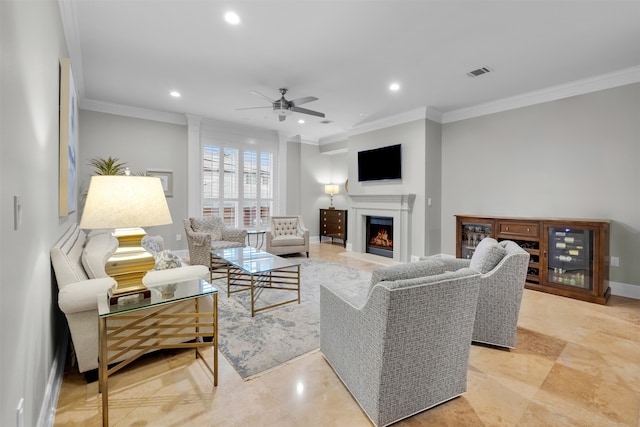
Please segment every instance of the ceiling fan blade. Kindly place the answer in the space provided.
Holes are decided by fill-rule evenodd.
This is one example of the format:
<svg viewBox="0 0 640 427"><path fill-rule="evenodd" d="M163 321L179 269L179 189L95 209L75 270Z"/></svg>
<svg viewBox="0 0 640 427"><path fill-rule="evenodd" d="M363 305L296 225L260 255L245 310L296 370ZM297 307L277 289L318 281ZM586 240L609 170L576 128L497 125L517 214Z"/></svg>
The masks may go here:
<svg viewBox="0 0 640 427"><path fill-rule="evenodd" d="M307 114L324 118L326 114L319 112L315 111L294 106L290 109L295 112Z"/></svg>
<svg viewBox="0 0 640 427"><path fill-rule="evenodd" d="M273 103L276 101L256 91L252 90L251 89L250 93L257 95L264 98L265 99L271 103Z"/></svg>
<svg viewBox="0 0 640 427"><path fill-rule="evenodd" d="M237 108L234 110L241 110L256 109L273 108L270 106L266 106L262 107L251 107Z"/></svg>
<svg viewBox="0 0 640 427"><path fill-rule="evenodd" d="M295 106L303 104L318 100L318 98L316 97L311 96L309 97L305 97L296 99L289 101L291 105Z"/></svg>
<svg viewBox="0 0 640 427"><path fill-rule="evenodd" d="M286 115L279 115L279 121L281 122L286 120Z"/></svg>

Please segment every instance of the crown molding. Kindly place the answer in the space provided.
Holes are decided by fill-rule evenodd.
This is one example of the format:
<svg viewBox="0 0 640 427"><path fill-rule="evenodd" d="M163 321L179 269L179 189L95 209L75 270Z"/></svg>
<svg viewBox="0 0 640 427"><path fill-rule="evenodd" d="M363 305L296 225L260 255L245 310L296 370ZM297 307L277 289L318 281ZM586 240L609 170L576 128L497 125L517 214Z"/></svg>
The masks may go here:
<svg viewBox="0 0 640 427"><path fill-rule="evenodd" d="M322 145L330 144L338 142L347 141L348 139L348 134L345 132L341 132L343 133L340 133L321 138L319 141L319 144Z"/></svg>
<svg viewBox="0 0 640 427"><path fill-rule="evenodd" d="M424 119L426 116L426 110L425 106L420 108L395 115L358 125L348 131L348 135L349 137L360 134L382 129L406 123L417 120Z"/></svg>
<svg viewBox="0 0 640 427"><path fill-rule="evenodd" d="M519 108L575 96L640 82L640 65L618 71L590 78L578 80L570 83L555 86L496 101L444 113L442 117L442 123L448 123Z"/></svg>
<svg viewBox="0 0 640 427"><path fill-rule="evenodd" d="M81 99L79 104L81 109L131 117L181 125L187 125L187 119L185 115L154 110L111 103L87 99Z"/></svg>

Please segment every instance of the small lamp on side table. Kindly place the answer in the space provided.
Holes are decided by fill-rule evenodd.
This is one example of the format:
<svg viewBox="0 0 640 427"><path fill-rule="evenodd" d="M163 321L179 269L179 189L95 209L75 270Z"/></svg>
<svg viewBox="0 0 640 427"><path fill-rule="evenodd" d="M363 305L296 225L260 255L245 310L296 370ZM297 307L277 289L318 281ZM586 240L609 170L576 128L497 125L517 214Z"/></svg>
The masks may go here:
<svg viewBox="0 0 640 427"><path fill-rule="evenodd" d="M118 249L106 263L105 271L118 282L108 291L110 304L115 304L122 296L150 296L150 292L142 282L144 275L155 266L154 257L142 247L141 240L146 233L141 227L171 224L172 220L160 179L156 177L119 175L92 176L80 225L80 229L115 229L113 234L119 241Z"/></svg>
<svg viewBox="0 0 640 427"><path fill-rule="evenodd" d="M333 197L334 195L339 193L339 186L336 184L326 184L324 187L324 193L330 195L330 205L327 209L336 209L333 205Z"/></svg>

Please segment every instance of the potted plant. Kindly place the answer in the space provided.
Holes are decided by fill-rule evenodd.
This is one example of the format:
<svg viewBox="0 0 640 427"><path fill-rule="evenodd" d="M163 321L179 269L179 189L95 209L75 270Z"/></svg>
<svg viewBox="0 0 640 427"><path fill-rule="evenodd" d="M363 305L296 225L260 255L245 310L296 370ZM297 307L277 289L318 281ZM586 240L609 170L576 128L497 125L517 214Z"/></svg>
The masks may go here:
<svg viewBox="0 0 640 427"><path fill-rule="evenodd" d="M92 158L89 163L90 166L94 167L95 171L94 170L95 175L124 175L126 168L126 162L122 162L117 158L113 158L110 155L107 159L96 157Z"/></svg>

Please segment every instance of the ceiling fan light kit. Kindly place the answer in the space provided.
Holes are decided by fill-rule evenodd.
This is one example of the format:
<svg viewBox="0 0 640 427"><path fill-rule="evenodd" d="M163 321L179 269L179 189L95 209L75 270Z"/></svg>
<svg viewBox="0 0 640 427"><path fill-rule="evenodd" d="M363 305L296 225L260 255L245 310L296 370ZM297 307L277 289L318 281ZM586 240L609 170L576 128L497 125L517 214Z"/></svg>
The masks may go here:
<svg viewBox="0 0 640 427"><path fill-rule="evenodd" d="M273 100L266 96L256 91L251 91L251 93L262 97L269 101L272 105L271 107L276 115L278 115L280 122L286 120L287 115L290 115L295 112L324 118L326 114L319 112L299 107L299 105L318 100L318 98L312 96L294 99L295 100L288 100L284 97L287 92L287 88L280 88L281 98L277 100ZM240 108L237 110L264 108L271 108L269 107L248 107L244 108Z"/></svg>

